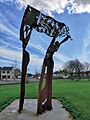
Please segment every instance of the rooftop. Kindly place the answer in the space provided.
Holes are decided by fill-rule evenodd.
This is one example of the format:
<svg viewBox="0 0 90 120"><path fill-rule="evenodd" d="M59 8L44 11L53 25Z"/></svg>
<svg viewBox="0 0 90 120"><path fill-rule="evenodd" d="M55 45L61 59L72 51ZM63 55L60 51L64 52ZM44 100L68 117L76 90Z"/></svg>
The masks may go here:
<svg viewBox="0 0 90 120"><path fill-rule="evenodd" d="M14 68L12 67L3 67L2 70L12 70Z"/></svg>
<svg viewBox="0 0 90 120"><path fill-rule="evenodd" d="M0 67L0 71L2 68L3 67Z"/></svg>

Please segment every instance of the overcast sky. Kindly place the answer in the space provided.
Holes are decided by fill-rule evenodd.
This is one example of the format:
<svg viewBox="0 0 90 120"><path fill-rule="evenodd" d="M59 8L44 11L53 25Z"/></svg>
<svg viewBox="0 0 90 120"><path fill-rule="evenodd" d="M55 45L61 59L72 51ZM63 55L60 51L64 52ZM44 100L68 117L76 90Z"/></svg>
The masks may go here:
<svg viewBox="0 0 90 120"><path fill-rule="evenodd" d="M54 54L54 58L55 64L54 71L59 69L63 64L69 60L78 58L81 62L89 62L90 60L90 12L90 0L42 0L0 0L0 66L10 66L15 64L15 61L17 61L16 63L19 68L21 67L22 49L22 45L20 40L19 39L19 31L23 14L27 4L28 4L43 12L45 14L47 14L53 17L57 20L61 22L64 22L70 29L70 33L73 39L73 41L68 41L60 47L60 48L57 53ZM51 40L52 39L48 36L42 33L36 32L38 31L33 30L31 37L31 39L27 47L28 52L29 50L30 56L30 62L28 68L28 72L34 73L41 70L41 67L44 56L49 44ZM58 40L60 40L59 37Z"/></svg>

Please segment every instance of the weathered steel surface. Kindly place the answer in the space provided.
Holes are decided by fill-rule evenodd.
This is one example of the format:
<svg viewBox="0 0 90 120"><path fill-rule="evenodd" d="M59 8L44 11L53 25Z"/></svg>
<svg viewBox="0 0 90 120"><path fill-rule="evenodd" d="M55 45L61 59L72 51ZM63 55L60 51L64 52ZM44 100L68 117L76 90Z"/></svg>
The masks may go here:
<svg viewBox="0 0 90 120"><path fill-rule="evenodd" d="M56 41L55 42L55 38L53 38L47 50L44 60L42 67L41 76L39 84L38 93L38 103L37 110L37 114L42 114L42 112L44 112L46 110L51 110L52 108L52 83L53 69L54 66L53 55L59 48L61 44L67 41L70 37L71 36L67 36L67 37L60 42L60 43ZM42 89L42 86L44 78L45 73L45 69L47 69L46 75L46 79L45 83L46 82L44 87Z"/></svg>
<svg viewBox="0 0 90 120"><path fill-rule="evenodd" d="M69 28L63 23L57 21L53 18L49 16L46 16L39 11L32 7L28 5L25 11L22 21L20 31L20 39L22 42L23 51L22 66L22 74L21 83L20 100L19 107L19 111L20 113L23 108L25 92L25 79L27 71L27 67L29 62L29 54L26 50L26 47L29 41L33 28L37 30L38 32L42 32L53 38L48 48L43 62L41 74L39 85L38 92L38 101L37 110L37 114L40 114L46 110L51 110L52 108L52 79L54 63L53 58L53 53L57 51L61 44L68 40L68 38L70 38L69 32ZM58 41L55 41L58 36L61 37L61 36L66 38L59 43ZM45 71L47 68L46 77L45 85L42 89L43 80L45 75Z"/></svg>
<svg viewBox="0 0 90 120"><path fill-rule="evenodd" d="M43 14L38 10L37 10L34 8L28 5L25 11L23 18L23 25L26 26L31 27L33 24L33 28L37 30L38 32L42 32L46 34L51 37L56 37L60 36L58 37L65 36L69 35L69 27L64 24L64 23L56 21L55 19L49 16L47 16ZM22 28L21 29L22 31Z"/></svg>
<svg viewBox="0 0 90 120"><path fill-rule="evenodd" d="M20 98L19 111L20 113L23 108L24 99L25 91L25 80L27 69L27 68L29 61L29 54L24 48L23 51L23 55L22 68L22 72L21 85Z"/></svg>

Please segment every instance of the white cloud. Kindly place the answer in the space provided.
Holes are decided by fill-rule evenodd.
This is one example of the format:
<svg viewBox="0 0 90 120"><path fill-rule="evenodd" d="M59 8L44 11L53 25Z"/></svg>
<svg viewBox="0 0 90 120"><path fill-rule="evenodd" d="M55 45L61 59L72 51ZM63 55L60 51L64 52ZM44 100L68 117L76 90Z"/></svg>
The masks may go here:
<svg viewBox="0 0 90 120"><path fill-rule="evenodd" d="M55 54L55 58L63 62L69 61L71 59L69 57L64 55L59 52L58 52L56 53Z"/></svg>
<svg viewBox="0 0 90 120"><path fill-rule="evenodd" d="M11 30L13 29L8 28L5 24L1 23L0 24L0 30L1 28L0 32L3 32L9 35L12 35L18 38L18 35Z"/></svg>
<svg viewBox="0 0 90 120"><path fill-rule="evenodd" d="M4 59L0 59L0 67L3 66L1 67L6 66L11 66L15 64L15 61L6 60Z"/></svg>
<svg viewBox="0 0 90 120"><path fill-rule="evenodd" d="M45 49L40 45L42 44L37 44L35 47L35 44L30 43L30 45L34 48L38 50L43 54L45 54Z"/></svg>
<svg viewBox="0 0 90 120"><path fill-rule="evenodd" d="M54 70L52 71L57 71L61 69L62 69L62 64L59 64L55 63L54 66Z"/></svg>
<svg viewBox="0 0 90 120"><path fill-rule="evenodd" d="M0 13L0 32L3 32L10 36L12 35L14 38L18 38L18 29L17 29L13 26L11 24L4 15Z"/></svg>
<svg viewBox="0 0 90 120"><path fill-rule="evenodd" d="M21 51L16 51L9 49L8 49L4 47L0 47L0 57L2 57L8 59L14 60L21 61Z"/></svg>
<svg viewBox="0 0 90 120"><path fill-rule="evenodd" d="M52 11L57 11L55 12L62 13L63 12L65 7L68 3L68 0L62 0L64 1L60 0L51 0L53 1L49 0L43 0L45 1L39 0L31 0L33 1L27 0L19 0L17 1L21 3L22 4L26 4L24 5L28 4L40 10L43 10L49 13L50 15Z"/></svg>
<svg viewBox="0 0 90 120"><path fill-rule="evenodd" d="M67 8L70 14L71 13L81 13L85 12L90 13L90 0L70 0L69 3L70 1L70 6L68 7Z"/></svg>
<svg viewBox="0 0 90 120"><path fill-rule="evenodd" d="M0 57L5 58L5 59L8 59L13 61L17 60L18 63L20 63L20 66L22 61L22 51L15 51L8 48L5 48L5 47L0 47ZM35 66L41 67L42 64L42 59L41 58L40 59L38 55L34 55L32 54L30 55L30 66L34 66L35 67ZM6 61L7 61L7 64L10 65L10 63L14 63L7 60L4 60L2 61L0 60L0 65L2 65L2 62L3 62L3 66L4 64L6 65ZM9 62L10 62L10 63Z"/></svg>
<svg viewBox="0 0 90 120"><path fill-rule="evenodd" d="M48 12L49 15L51 15L51 12L54 11L58 13L63 13L66 7L67 7L67 8L70 14L71 12L74 13L81 13L86 12L90 13L90 0L43 0L45 1L39 0L31 0L33 1L27 0L18 0L18 2L24 5L27 5L28 4L35 7L36 8L40 10L44 10L44 11Z"/></svg>
<svg viewBox="0 0 90 120"><path fill-rule="evenodd" d="M25 5L23 6L30 5L40 10L46 11L49 15L52 15L52 13L50 12L54 11L58 13L63 13L65 9L66 8L67 8L69 13L81 13L86 12L90 13L90 0L43 0L45 1L41 0L0 0L0 2L5 2L9 1L11 2L18 3L19 7Z"/></svg>
<svg viewBox="0 0 90 120"><path fill-rule="evenodd" d="M89 31L90 25L88 25L86 30L84 40L83 38L83 43L82 54L80 58L83 62L88 61L86 62L90 62L90 29Z"/></svg>

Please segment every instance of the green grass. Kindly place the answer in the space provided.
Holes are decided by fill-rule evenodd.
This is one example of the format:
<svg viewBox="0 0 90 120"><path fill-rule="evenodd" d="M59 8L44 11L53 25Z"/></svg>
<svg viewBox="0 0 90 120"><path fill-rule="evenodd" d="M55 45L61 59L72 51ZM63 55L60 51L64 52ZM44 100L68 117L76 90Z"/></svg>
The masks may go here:
<svg viewBox="0 0 90 120"><path fill-rule="evenodd" d="M77 120L81 119L79 120L90 120L90 81L78 81L80 82L74 81L54 81L53 84L54 88L53 86L53 96L54 96L62 101L62 102L67 109L68 110L70 111L74 118L78 119Z"/></svg>
<svg viewBox="0 0 90 120"><path fill-rule="evenodd" d="M90 81L84 80L79 81L63 80L57 80L53 81L53 97L61 101L62 102L64 107L70 112L74 119L79 120L90 120ZM20 85L1 85L0 88L0 112L3 109L14 100L14 99L19 98ZM31 84L26 84L26 93L25 97L28 98L35 98L37 97L38 83L29 83Z"/></svg>

